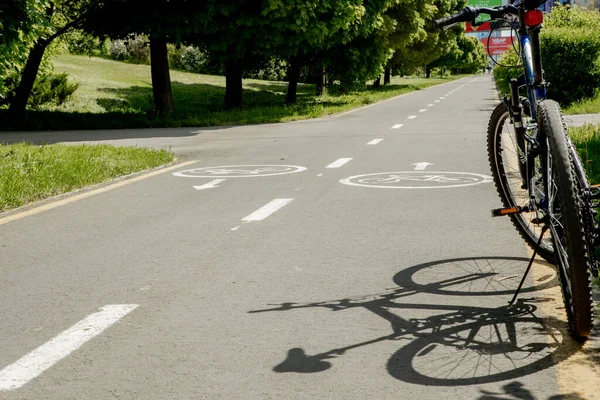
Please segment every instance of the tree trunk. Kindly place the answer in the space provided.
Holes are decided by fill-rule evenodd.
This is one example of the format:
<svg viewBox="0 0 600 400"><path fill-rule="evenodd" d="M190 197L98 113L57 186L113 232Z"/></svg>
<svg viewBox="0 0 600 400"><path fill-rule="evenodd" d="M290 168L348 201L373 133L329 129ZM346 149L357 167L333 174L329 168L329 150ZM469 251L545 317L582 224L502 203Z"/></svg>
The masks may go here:
<svg viewBox="0 0 600 400"><path fill-rule="evenodd" d="M430 78L431 73L431 69L429 65L427 65L425 66L426 78Z"/></svg>
<svg viewBox="0 0 600 400"><path fill-rule="evenodd" d="M292 57L290 60L290 66L288 72L288 79L289 81L287 94L286 99L286 104L295 104L297 100L297 90L298 82L300 78L300 61L298 57Z"/></svg>
<svg viewBox="0 0 600 400"><path fill-rule="evenodd" d="M42 60L46 48L49 42L46 40L38 39L30 51L25 67L23 71L19 85L16 91L15 96L9 108L9 112L14 116L22 115L25 112L28 100L31 94Z"/></svg>
<svg viewBox="0 0 600 400"><path fill-rule="evenodd" d="M379 88L381 85L381 75L379 75L376 79L373 84L373 88Z"/></svg>
<svg viewBox="0 0 600 400"><path fill-rule="evenodd" d="M226 109L242 108L242 78L243 70L242 65L239 61L233 60L226 61L226 83L225 106Z"/></svg>
<svg viewBox="0 0 600 400"><path fill-rule="evenodd" d="M157 117L162 117L170 115L174 113L174 107L169 67L167 43L164 37L158 38L150 35L151 74L154 103Z"/></svg>
<svg viewBox="0 0 600 400"><path fill-rule="evenodd" d="M326 67L322 66L319 71L319 74L316 86L316 94L317 96L321 96L325 95L326 91L326 73L325 68Z"/></svg>
<svg viewBox="0 0 600 400"><path fill-rule="evenodd" d="M391 82L391 68L388 64L385 68L384 75L384 85L389 85Z"/></svg>

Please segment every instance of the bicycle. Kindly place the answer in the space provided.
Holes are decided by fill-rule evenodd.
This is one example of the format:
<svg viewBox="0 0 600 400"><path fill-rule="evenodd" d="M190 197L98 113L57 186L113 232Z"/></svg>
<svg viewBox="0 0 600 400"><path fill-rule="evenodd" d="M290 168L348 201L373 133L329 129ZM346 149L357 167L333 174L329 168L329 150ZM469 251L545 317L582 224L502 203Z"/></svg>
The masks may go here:
<svg viewBox="0 0 600 400"><path fill-rule="evenodd" d="M493 216L508 215L523 238L535 251L523 278L523 282L537 254L557 266L570 332L576 338L586 340L592 329L593 321L591 276L597 276L598 270L594 251L599 242L599 229L595 217L599 197L598 188L589 186L580 158L570 140L558 103L547 98L547 88L542 67L539 36L544 16L537 8L543 4L543 0L520 0L509 5L477 8L467 7L454 15L434 21L435 28L449 27L461 22L470 22L472 26L482 25L474 20L481 14L486 14L494 21L512 22L507 19L517 17L519 53L523 71L521 78L510 80L510 92L493 111L488 126L488 156L495 186L505 208L493 210ZM549 229L551 238L543 238Z"/></svg>

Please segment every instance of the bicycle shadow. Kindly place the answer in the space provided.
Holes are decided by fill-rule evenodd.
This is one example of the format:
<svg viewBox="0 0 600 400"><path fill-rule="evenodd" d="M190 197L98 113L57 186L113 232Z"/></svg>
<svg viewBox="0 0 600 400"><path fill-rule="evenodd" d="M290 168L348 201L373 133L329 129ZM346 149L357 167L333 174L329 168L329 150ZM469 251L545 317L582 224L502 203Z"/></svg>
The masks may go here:
<svg viewBox="0 0 600 400"><path fill-rule="evenodd" d="M391 332L372 339L333 349L317 354L310 354L300 347L291 348L285 359L272 369L279 373L315 373L325 371L333 367L332 361L353 349L385 341L399 341L403 345L387 360L387 371L393 378L415 384L433 386L451 386L481 384L514 379L540 371L563 361L578 350L579 346L564 341L568 336L566 324L557 318L539 316L538 305L554 300L539 295L531 296L533 292L556 285L556 275L550 267L537 279L527 281L521 293L530 293L528 299L521 296L515 304L492 308L483 306L461 305L457 306L444 303L426 304L402 302L402 299L422 293L451 296L472 296L474 305L478 296L509 295L519 283L520 275L527 265L528 259L511 257L475 257L473 258L451 259L421 264L402 271L393 277L398 287L374 295L308 303L281 303L272 308L249 311L249 313L280 312L304 308L320 308L331 311L342 311L357 308L366 309L390 322ZM443 312L423 318L410 318L406 315L411 311Z"/></svg>
<svg viewBox="0 0 600 400"><path fill-rule="evenodd" d="M482 395L476 400L535 400L540 399L539 397L535 396L533 392L526 388L524 384L518 381L513 381L502 386L502 393L481 390ZM547 400L567 400L584 399L579 393L568 393L564 394L554 395L547 398Z"/></svg>

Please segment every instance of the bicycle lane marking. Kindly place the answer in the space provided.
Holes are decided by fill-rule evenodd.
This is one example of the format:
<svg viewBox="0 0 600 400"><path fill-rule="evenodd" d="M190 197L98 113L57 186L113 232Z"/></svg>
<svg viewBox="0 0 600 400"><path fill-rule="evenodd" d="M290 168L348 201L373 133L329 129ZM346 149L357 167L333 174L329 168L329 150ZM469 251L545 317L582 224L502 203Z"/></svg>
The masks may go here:
<svg viewBox="0 0 600 400"><path fill-rule="evenodd" d="M250 214L242 219L242 224L231 229L231 231L236 231L241 228L242 225L251 222L260 221L265 219L279 210L294 200L293 198L279 198L281 199L276 199L270 202L264 206Z"/></svg>
<svg viewBox="0 0 600 400"><path fill-rule="evenodd" d="M472 186L484 183L491 183L493 179L489 176L480 174L462 172L413 170L412 171L387 172L358 175L339 180L340 183L351 186L391 189L438 189L459 187ZM423 163L418 166L423 168Z"/></svg>
<svg viewBox="0 0 600 400"><path fill-rule="evenodd" d="M159 169L148 173L130 178L124 177L117 179L122 179L113 184L68 197L60 200L56 200L49 203L32 208L25 211L17 212L4 217L0 217L0 225L1 225L30 216L37 214L93 196L99 194L115 189L167 172L195 163L199 162L198 160L181 163L164 168ZM61 194L60 197L68 195L71 193Z"/></svg>
<svg viewBox="0 0 600 400"><path fill-rule="evenodd" d="M97 312L88 316L54 338L0 371L0 391L8 391L18 389L50 368L89 341L117 322L136 308L138 304L125 304L123 305L108 305L103 307Z"/></svg>

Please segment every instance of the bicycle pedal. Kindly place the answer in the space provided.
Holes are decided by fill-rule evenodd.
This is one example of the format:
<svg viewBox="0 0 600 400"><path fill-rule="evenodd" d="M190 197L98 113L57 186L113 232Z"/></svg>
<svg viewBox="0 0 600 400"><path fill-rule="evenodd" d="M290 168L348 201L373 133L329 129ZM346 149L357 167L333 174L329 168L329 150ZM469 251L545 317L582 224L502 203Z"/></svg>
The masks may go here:
<svg viewBox="0 0 600 400"><path fill-rule="evenodd" d="M517 206L517 207L504 208L496 209L492 210L492 217L496 217L514 214L518 214L524 212L529 211L529 207L521 207Z"/></svg>

